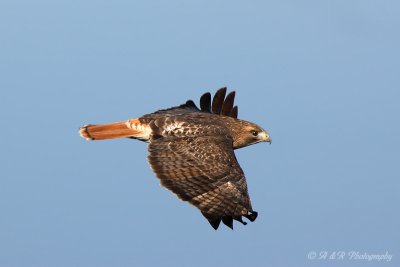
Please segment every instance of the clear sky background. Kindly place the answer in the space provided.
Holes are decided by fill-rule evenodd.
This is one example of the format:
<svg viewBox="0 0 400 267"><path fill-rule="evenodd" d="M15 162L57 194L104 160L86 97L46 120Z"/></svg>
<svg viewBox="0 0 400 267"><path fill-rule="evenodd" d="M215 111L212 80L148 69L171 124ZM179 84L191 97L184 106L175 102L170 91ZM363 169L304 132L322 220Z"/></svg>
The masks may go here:
<svg viewBox="0 0 400 267"><path fill-rule="evenodd" d="M217 1L45 1L1 0L0 5L0 102L1 133L0 144L0 266L232 266L350 266L399 266L400 250L399 216L400 190L400 118L400 1ZM236 91L240 118L258 123L271 133L273 144L260 144L239 150L236 154L246 174L254 209L260 213L257 220L244 227L236 222L234 232L224 226L215 232L197 209L181 201L160 186L146 162L146 143L128 139L88 142L78 136L78 129L82 124L121 121L182 103L189 99L197 100L206 91L214 92L223 85ZM309 251L338 251L393 255L392 262L339 261L307 260Z"/></svg>

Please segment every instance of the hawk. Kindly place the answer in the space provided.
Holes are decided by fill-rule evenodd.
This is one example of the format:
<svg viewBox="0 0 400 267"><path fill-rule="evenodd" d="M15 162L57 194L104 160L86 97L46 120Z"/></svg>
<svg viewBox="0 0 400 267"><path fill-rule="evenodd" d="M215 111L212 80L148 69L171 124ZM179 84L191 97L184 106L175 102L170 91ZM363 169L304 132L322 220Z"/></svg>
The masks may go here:
<svg viewBox="0 0 400 267"><path fill-rule="evenodd" d="M197 207L215 230L219 227L221 221L233 230L233 219L247 225L242 216L252 222L257 218L257 212L253 210L248 192L245 176L235 156L234 150L240 148L261 142L272 142L269 134L262 128L254 123L238 119L238 107L234 105L235 91L231 92L226 96L226 88L221 88L215 94L211 101L211 93L204 93L200 99L200 109L191 99L179 106L161 110L126 121L107 124L87 125L80 128L80 135L88 140L100 140L118 138L128 138L137 139L148 143L148 161L153 171L160 181L161 185L173 192L179 198Z"/></svg>

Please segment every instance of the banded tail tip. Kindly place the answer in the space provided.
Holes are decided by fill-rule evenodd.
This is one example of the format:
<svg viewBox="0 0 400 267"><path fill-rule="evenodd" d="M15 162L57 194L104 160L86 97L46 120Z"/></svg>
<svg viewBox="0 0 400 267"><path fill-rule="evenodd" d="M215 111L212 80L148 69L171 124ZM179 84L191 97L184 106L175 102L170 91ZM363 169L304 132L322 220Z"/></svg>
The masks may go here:
<svg viewBox="0 0 400 267"><path fill-rule="evenodd" d="M88 141L96 140L89 134L89 133L87 129L87 128L92 125L89 124L87 125L85 125L79 128L79 132L80 136L84 138Z"/></svg>

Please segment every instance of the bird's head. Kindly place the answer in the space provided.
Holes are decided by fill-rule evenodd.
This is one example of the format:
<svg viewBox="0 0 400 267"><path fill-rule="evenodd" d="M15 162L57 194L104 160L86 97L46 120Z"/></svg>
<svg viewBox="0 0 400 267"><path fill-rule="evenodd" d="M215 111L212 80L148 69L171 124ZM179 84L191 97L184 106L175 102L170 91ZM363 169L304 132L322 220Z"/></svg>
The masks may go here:
<svg viewBox="0 0 400 267"><path fill-rule="evenodd" d="M233 145L235 149L247 146L261 142L268 142L271 144L272 140L269 134L269 133L259 126L253 123L245 121L240 121L241 126L239 127L234 127L237 129L234 129L233 133Z"/></svg>

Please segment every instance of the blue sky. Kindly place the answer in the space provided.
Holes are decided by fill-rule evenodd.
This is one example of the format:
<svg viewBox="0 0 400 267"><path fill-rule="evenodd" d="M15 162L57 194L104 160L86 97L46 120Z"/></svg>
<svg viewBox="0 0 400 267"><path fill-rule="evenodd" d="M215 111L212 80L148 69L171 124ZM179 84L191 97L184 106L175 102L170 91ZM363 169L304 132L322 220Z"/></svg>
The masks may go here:
<svg viewBox="0 0 400 267"><path fill-rule="evenodd" d="M398 1L175 1L4 1L0 2L0 115L1 119L0 238L0 266L290 266L353 265L398 266L400 243L398 210L400 182L399 160L400 38L400 5ZM160 186L146 163L146 144L128 139L97 142L87 142L78 136L78 127L84 124L119 121L183 103L188 99L197 100L204 91L214 92L222 85L236 91L240 118L256 122L271 133L273 145L260 144L236 151L237 157L246 174L254 209L260 213L257 221L246 226L235 224L234 232L224 226L215 232L194 207L180 201ZM331 253L337 251L394 255L390 262L308 260L307 256L310 251Z"/></svg>

